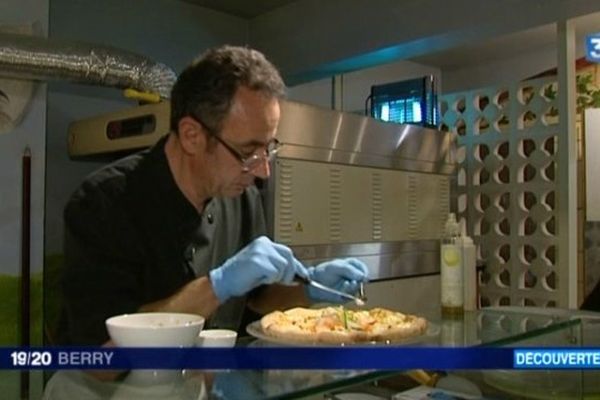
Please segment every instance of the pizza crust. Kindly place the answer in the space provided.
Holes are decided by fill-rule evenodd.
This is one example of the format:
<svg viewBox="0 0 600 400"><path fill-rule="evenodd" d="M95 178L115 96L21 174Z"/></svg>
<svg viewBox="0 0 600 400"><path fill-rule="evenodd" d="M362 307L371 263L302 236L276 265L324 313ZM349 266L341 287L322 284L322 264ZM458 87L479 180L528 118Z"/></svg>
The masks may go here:
<svg viewBox="0 0 600 400"><path fill-rule="evenodd" d="M379 342L400 342L424 334L427 329L428 322L423 318L381 308L376 308L369 310L346 310L342 307L330 307L315 309L297 307L286 311L275 311L264 316L260 322L263 333L269 336L291 342L333 344Z"/></svg>

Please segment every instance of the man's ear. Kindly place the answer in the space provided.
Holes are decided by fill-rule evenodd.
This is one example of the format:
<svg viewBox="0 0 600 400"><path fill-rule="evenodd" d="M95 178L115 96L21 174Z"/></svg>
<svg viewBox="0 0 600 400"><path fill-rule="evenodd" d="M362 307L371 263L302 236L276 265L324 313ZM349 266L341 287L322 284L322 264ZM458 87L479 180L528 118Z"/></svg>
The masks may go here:
<svg viewBox="0 0 600 400"><path fill-rule="evenodd" d="M206 136L202 131L203 127L196 121L192 118L187 116L180 119L178 125L178 130L179 140L185 153L191 155L196 154L198 151L203 150L206 144Z"/></svg>

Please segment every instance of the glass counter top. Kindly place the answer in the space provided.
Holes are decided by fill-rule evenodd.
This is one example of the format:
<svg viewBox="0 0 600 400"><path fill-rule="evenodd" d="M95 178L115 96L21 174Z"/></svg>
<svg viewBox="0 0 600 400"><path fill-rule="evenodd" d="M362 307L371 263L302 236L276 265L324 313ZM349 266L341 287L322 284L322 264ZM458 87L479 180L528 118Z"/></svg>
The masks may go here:
<svg viewBox="0 0 600 400"><path fill-rule="evenodd" d="M99 399L195 399L276 399L299 398L334 392L346 387L398 376L403 371L388 371L276 370L188 371L134 371L116 380L100 379L82 371L57 371L49 381L44 392L44 398L49 400L82 398ZM431 323L439 327L436 334L406 346L507 346L581 346L590 344L584 343L585 331L581 324L581 314L575 311L552 309L500 307L484 309L474 312L467 312L459 318L442 318L438 315L426 316ZM274 344L251 337L239 337L237 346L269 346ZM600 321L600 314L587 313L590 319Z"/></svg>

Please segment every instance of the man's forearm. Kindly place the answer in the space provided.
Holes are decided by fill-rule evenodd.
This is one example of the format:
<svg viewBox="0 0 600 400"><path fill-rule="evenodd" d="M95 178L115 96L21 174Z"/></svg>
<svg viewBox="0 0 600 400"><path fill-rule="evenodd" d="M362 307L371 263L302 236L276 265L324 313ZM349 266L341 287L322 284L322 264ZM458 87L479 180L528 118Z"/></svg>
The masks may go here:
<svg viewBox="0 0 600 400"><path fill-rule="evenodd" d="M190 282L173 295L167 298L143 305L139 311L142 312L176 312L197 314L207 318L218 308L219 302L215 294L210 281L207 277L200 277Z"/></svg>

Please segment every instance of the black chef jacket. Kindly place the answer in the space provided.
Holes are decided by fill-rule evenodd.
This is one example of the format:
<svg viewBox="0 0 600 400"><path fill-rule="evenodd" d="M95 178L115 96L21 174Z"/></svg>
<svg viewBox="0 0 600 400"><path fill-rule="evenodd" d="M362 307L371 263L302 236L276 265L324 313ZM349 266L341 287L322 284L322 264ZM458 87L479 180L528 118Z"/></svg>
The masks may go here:
<svg viewBox="0 0 600 400"><path fill-rule="evenodd" d="M104 323L106 318L119 314L136 312L142 305L168 297L194 278L205 275L255 238L265 233L264 213L257 188L252 186L237 198L214 198L207 202L201 215L187 199L177 186L169 168L164 149L166 140L165 136L150 150L130 156L105 167L88 177L70 199L65 209L65 271L63 277L64 301L63 326L58 333L61 344L100 344L109 339ZM238 329L245 306L245 298L232 298L220 306L205 326Z"/></svg>

